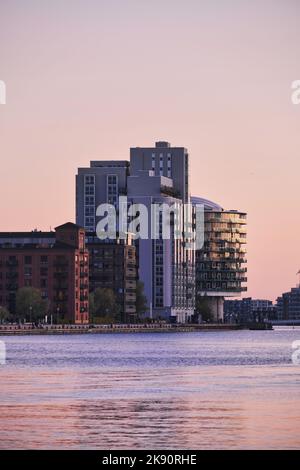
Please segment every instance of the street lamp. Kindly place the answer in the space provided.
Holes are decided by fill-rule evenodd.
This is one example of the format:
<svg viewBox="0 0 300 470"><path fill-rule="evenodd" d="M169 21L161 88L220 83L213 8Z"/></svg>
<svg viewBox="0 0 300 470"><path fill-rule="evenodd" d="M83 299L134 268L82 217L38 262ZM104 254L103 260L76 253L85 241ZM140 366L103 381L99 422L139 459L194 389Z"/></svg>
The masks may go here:
<svg viewBox="0 0 300 470"><path fill-rule="evenodd" d="M29 308L30 318L30 323L32 323L32 307L30 304Z"/></svg>

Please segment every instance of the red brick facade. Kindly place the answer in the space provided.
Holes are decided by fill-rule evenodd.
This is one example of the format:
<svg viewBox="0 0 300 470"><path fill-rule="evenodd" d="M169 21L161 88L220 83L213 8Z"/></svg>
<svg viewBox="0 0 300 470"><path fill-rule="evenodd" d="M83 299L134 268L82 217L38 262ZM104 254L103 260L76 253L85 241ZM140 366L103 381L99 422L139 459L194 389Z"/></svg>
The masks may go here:
<svg viewBox="0 0 300 470"><path fill-rule="evenodd" d="M48 300L49 306L49 313L55 322L67 322L80 324L89 322L88 300L89 284L89 267L88 252L85 246L85 230L71 222L55 228L55 232L0 233L0 305L7 307L11 313L15 313L15 302L17 290L25 286L29 286L37 288L42 292L42 297Z"/></svg>

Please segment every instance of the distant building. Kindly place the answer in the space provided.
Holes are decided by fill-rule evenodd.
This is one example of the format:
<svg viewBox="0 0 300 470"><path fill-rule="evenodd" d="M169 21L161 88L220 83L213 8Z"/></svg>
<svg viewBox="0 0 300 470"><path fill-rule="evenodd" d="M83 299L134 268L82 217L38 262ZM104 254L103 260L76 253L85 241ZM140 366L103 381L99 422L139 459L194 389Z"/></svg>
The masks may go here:
<svg viewBox="0 0 300 470"><path fill-rule="evenodd" d="M137 271L136 250L129 233L126 240L116 239L118 240L99 240L96 234L88 233L86 240L86 245L89 252L89 286L90 292L94 292L98 288L108 288L114 291L120 310L120 319L122 323L135 323L137 318L136 315L136 293Z"/></svg>
<svg viewBox="0 0 300 470"><path fill-rule="evenodd" d="M277 298L276 309L277 319L281 321L288 320L300 320L300 287L296 287L291 289L291 291L284 293L279 297Z"/></svg>
<svg viewBox="0 0 300 470"><path fill-rule="evenodd" d="M248 298L229 300L225 300L224 305L224 318L226 322L231 323L240 323L257 322L265 320L272 320L276 318L275 312L275 308L271 300L253 299L250 297Z"/></svg>
<svg viewBox="0 0 300 470"><path fill-rule="evenodd" d="M229 297L237 296L248 289L243 285L247 281L246 274L247 270L246 265L246 251L245 247L246 241L246 213L241 212L234 210L223 210L222 207L215 203L205 199L197 197L192 197L193 204L204 205L204 247L196 252L196 297L205 299L211 311L214 321L223 321L224 315L223 307L224 305L224 298Z"/></svg>
<svg viewBox="0 0 300 470"><path fill-rule="evenodd" d="M16 312L16 294L19 288L26 287L38 288L41 292L43 298L49 301L49 313L55 321L66 321L72 323L89 323L88 297L89 287L89 271L88 252L85 246L85 232L83 228L72 223L67 223L55 228L55 232L0 232L0 305L7 307L12 314Z"/></svg>

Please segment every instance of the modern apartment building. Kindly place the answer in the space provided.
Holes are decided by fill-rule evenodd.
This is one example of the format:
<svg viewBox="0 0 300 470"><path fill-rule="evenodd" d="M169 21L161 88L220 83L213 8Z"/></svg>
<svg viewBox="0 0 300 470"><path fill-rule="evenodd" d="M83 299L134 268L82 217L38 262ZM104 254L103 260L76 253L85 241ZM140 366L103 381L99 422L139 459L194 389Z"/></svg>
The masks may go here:
<svg viewBox="0 0 300 470"><path fill-rule="evenodd" d="M125 240L121 239L112 240L108 239L104 240L99 240L95 233L88 233L86 239L87 243L86 245L89 252L89 286L90 292L94 292L98 288L108 288L113 290L116 296L116 299L120 309L120 321L123 323L135 323L137 318L136 315L136 289L137 275L136 250L129 233Z"/></svg>
<svg viewBox="0 0 300 470"><path fill-rule="evenodd" d="M206 302L210 309L214 321L223 321L224 317L224 298L229 297L236 297L248 289L242 284L247 281L246 274L247 270L246 265L246 252L245 248L246 240L246 214L235 210L225 210L217 204L208 200L197 197L192 197L192 204L204 205L204 244L202 248L196 251L196 297L201 298L205 298Z"/></svg>
<svg viewBox="0 0 300 470"><path fill-rule="evenodd" d="M0 305L7 307L13 315L16 310L16 294L19 288L26 287L38 288L41 292L43 298L49 301L49 313L55 321L66 321L72 323L89 323L88 299L89 285L88 272L89 268L88 257L88 252L85 246L85 230L72 223L67 223L55 228L55 232L0 232Z"/></svg>
<svg viewBox="0 0 300 470"><path fill-rule="evenodd" d="M156 239L152 239L152 229L151 208L153 203L166 205L170 207L175 205L179 211L187 211L181 206L190 202L189 187L189 156L187 150L183 147L172 147L168 142L158 142L152 147L136 147L130 149L130 162L120 161L91 162L90 168L79 168L76 180L76 222L84 225L87 231L95 231L99 220L96 217L97 208L100 204L107 203L113 204L118 211L118 197L126 195L129 207L135 204L143 204L148 210L148 237L136 240L138 267L138 278L144 283L146 296L148 301L148 316L164 318L172 321L185 322L189 320L194 313L195 291L195 253L185 238L182 226L171 226L169 239L162 239L162 214L158 222L159 235ZM182 220L188 219L187 214L182 214Z"/></svg>
<svg viewBox="0 0 300 470"><path fill-rule="evenodd" d="M145 285L145 291L148 302L149 314L155 318L162 318L173 321L186 322L190 320L194 312L195 298L195 251L185 238L183 231L184 210L188 210L182 205L190 203L189 186L189 156L187 150L183 147L172 147L168 142L157 142L155 147L145 148L130 148L130 175L128 179L128 200L132 203L145 205L148 209L148 214L151 214L151 206L164 204L179 211L181 215L181 225L174 224L174 214L170 214L170 235L169 239L163 239L162 228L164 222L162 212L158 217L159 236L155 239L151 239L150 229L156 221L149 218L149 239L138 239L137 246L139 265L139 277ZM190 220L192 225L191 213Z"/></svg>

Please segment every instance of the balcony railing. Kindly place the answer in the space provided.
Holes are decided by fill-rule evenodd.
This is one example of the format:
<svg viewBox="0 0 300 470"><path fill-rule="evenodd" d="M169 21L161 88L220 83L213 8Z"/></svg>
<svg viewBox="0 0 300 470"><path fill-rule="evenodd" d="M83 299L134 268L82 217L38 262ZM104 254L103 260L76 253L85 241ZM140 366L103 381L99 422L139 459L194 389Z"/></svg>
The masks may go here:
<svg viewBox="0 0 300 470"><path fill-rule="evenodd" d="M15 267L19 265L19 264L17 260L9 260L6 262L6 266L9 267Z"/></svg>
<svg viewBox="0 0 300 470"><path fill-rule="evenodd" d="M68 276L68 271L57 271L54 273L54 277L57 278L63 278Z"/></svg>
<svg viewBox="0 0 300 470"><path fill-rule="evenodd" d="M68 266L69 262L68 264L68 260L58 260L54 261L54 267L63 267Z"/></svg>
<svg viewBox="0 0 300 470"><path fill-rule="evenodd" d="M55 290L68 290L69 286L66 284L55 284L54 287Z"/></svg>
<svg viewBox="0 0 300 470"><path fill-rule="evenodd" d="M56 294L53 298L55 302L67 302L68 300L68 296L56 296Z"/></svg>
<svg viewBox="0 0 300 470"><path fill-rule="evenodd" d="M6 284L6 289L9 291L13 291L18 290L18 284L12 283L8 283L10 284Z"/></svg>

